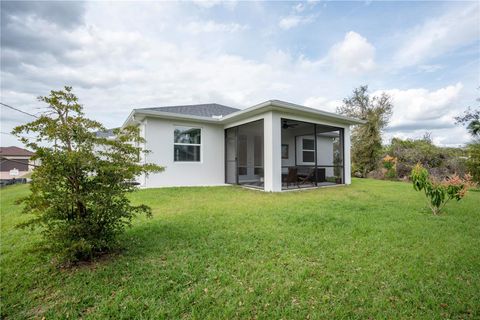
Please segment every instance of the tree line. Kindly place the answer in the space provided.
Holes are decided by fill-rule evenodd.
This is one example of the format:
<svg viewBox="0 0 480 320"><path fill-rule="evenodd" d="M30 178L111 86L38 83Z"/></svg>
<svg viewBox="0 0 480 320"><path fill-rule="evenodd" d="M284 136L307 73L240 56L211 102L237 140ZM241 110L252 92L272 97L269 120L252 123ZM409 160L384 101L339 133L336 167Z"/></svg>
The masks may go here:
<svg viewBox="0 0 480 320"><path fill-rule="evenodd" d="M365 125L358 125L353 128L351 137L352 145L351 153L352 167L352 174L358 177L368 177L380 179L409 179L411 171L417 164L422 164L430 174L438 179L442 179L454 174L463 175L467 173L471 174L474 181L480 182L480 107L474 108L469 107L465 112L454 119L457 125L465 126L473 139L463 148L454 148L442 147L434 145L429 133L418 139L407 139L393 138L387 146L382 143L382 136L393 113L393 105L391 97L385 93L372 97L368 91L368 86L361 86L353 90L352 96L343 99L343 105L336 109L338 113L366 121Z"/></svg>

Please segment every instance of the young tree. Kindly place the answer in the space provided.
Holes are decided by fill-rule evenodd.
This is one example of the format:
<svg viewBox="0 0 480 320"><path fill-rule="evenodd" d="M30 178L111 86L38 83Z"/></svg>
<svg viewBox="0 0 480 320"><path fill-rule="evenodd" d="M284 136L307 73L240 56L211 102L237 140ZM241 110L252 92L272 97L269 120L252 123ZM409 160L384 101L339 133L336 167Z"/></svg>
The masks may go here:
<svg viewBox="0 0 480 320"><path fill-rule="evenodd" d="M368 93L368 86L362 86L353 90L352 96L343 100L343 105L337 109L337 112L352 117L358 118L366 121L366 124L354 127L352 134L352 162L356 169L365 177L367 173L375 169L382 151L382 131L387 125L392 114L393 107L390 96L384 93L379 96L370 97Z"/></svg>
<svg viewBox="0 0 480 320"><path fill-rule="evenodd" d="M90 259L97 254L109 251L117 244L117 237L138 213L151 214L151 209L144 205L132 206L126 194L136 189L131 182L137 175L163 171L162 167L152 164L140 164L139 159L142 151L139 145L145 141L140 137L138 127L117 128L115 140L101 137L96 133L105 129L100 123L86 118L71 87L65 87L63 91L52 91L48 97L39 97L39 100L48 104L48 111L32 122L17 127L12 131L25 144L35 152L34 158L40 160L40 165L33 171L30 195L23 199L25 213L35 216L20 226L40 227L49 246L61 259L71 262ZM31 138L32 133L36 138Z"/></svg>
<svg viewBox="0 0 480 320"><path fill-rule="evenodd" d="M471 180L471 176L467 175L463 178L462 178L455 174L451 177L440 180L430 177L428 170L424 168L421 164L417 164L412 170L410 177L413 183L413 186L416 191L421 191L423 190L433 214L438 215L449 201L453 199L460 201L466 194L469 188L476 186Z"/></svg>

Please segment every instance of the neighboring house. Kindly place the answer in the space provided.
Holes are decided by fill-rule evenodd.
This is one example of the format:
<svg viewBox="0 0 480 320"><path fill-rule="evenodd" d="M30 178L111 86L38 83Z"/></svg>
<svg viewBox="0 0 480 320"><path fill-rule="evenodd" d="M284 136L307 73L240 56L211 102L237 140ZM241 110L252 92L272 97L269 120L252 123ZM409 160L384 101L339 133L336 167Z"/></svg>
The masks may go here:
<svg viewBox="0 0 480 320"><path fill-rule="evenodd" d="M217 104L206 104L134 109L123 125L138 125L142 136L146 141L142 148L152 151L142 157L141 161L162 165L166 168L164 172L140 177L139 182L144 187L189 186L209 186L229 184L237 184L270 191L280 191L293 188L310 187L338 184L350 184L350 126L363 123L359 120L336 114L277 100L272 100L241 110Z"/></svg>
<svg viewBox="0 0 480 320"><path fill-rule="evenodd" d="M5 180L23 178L27 174L33 169L34 165L33 161L30 158L35 154L27 150L13 146L8 147L0 147L0 170L1 174L0 179Z"/></svg>

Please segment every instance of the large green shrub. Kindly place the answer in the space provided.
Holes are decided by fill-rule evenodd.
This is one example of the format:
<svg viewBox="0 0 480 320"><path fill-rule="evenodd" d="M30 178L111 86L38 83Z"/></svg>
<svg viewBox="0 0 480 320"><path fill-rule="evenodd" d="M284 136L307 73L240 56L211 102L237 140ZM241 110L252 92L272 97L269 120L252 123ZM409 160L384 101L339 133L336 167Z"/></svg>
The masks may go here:
<svg viewBox="0 0 480 320"><path fill-rule="evenodd" d="M429 172L432 175L439 179L455 174L462 175L466 174L466 168L465 164L467 156L466 150L462 148L454 148L440 147L433 144L431 140L427 139L410 139L404 140L397 138L393 138L390 144L384 149L384 153L397 159L396 164L396 171L398 178L407 178L417 163L422 164Z"/></svg>
<svg viewBox="0 0 480 320"><path fill-rule="evenodd" d="M42 163L33 171L30 195L24 199L24 212L34 217L21 225L41 228L49 248L63 260L71 261L86 260L97 254L109 251L116 245L117 237L130 222L134 215L140 213L150 214L150 208L144 205L133 206L126 195L136 188L130 182L138 175L163 170L160 166L139 163L139 157L142 151L139 145L145 141L140 137L138 127L129 127L115 131L116 139L109 139L99 136L95 133L105 129L101 124L95 121L85 118L77 98L72 92L71 86L59 91L52 91L48 97L40 97L39 100L48 104L48 111L32 122L16 127L13 132L30 148L35 152L35 159Z"/></svg>
<svg viewBox="0 0 480 320"><path fill-rule="evenodd" d="M467 167L468 172L472 175L472 178L475 182L480 183L480 139L469 144L467 147L468 152Z"/></svg>
<svg viewBox="0 0 480 320"><path fill-rule="evenodd" d="M435 215L439 214L445 205L452 199L459 201L466 195L468 188L472 186L471 177L467 174L464 179L460 178L458 175L454 175L441 181L431 178L429 172L421 164L417 164L413 169L411 173L411 179L413 183L413 186L416 191L424 191L424 193L427 198L429 206L433 214Z"/></svg>

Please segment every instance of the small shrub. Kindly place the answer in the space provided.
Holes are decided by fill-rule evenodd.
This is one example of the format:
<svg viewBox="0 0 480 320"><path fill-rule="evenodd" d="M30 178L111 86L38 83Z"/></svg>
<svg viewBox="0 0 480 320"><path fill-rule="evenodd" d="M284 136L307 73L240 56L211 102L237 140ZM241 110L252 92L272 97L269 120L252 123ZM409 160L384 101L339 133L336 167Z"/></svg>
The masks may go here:
<svg viewBox="0 0 480 320"><path fill-rule="evenodd" d="M387 155L382 159L383 165L383 167L387 170L385 176L388 179L396 179L397 177L396 170L397 158Z"/></svg>
<svg viewBox="0 0 480 320"><path fill-rule="evenodd" d="M460 201L466 194L470 187L475 186L471 179L471 176L467 174L463 179L455 174L451 177L440 180L430 177L428 170L424 168L421 164L417 164L413 169L411 173L411 179L413 183L413 186L416 191L424 191L425 195L427 198L430 209L434 215L438 215L446 204L453 199Z"/></svg>

